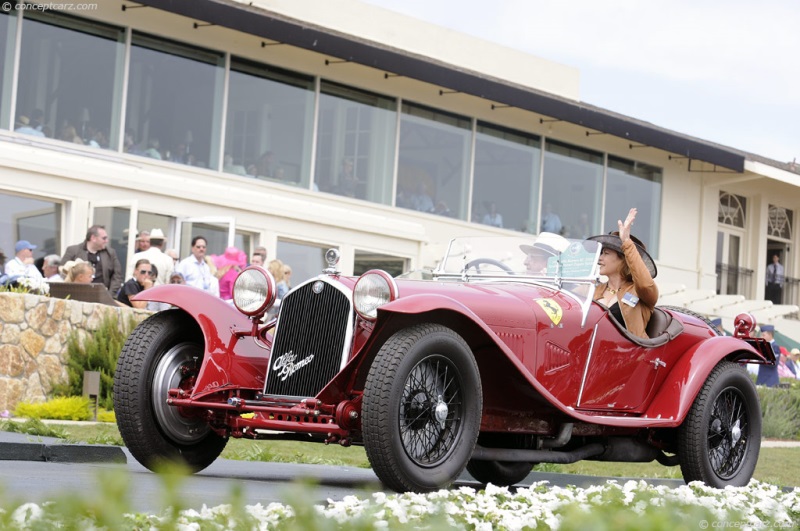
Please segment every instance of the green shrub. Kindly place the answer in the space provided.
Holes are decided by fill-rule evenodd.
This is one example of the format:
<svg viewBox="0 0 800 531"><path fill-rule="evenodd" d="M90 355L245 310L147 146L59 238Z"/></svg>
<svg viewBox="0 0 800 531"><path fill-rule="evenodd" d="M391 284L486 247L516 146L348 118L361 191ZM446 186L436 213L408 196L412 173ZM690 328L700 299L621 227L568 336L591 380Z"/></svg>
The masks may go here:
<svg viewBox="0 0 800 531"><path fill-rule="evenodd" d="M64 439L68 436L65 431L59 428L46 425L41 420L35 419L30 419L24 422L10 421L3 421L0 425L0 430L5 431L43 437L54 437Z"/></svg>
<svg viewBox="0 0 800 531"><path fill-rule="evenodd" d="M794 439L800 438L800 387L796 386L785 388L774 388L757 386L762 414L762 437L767 438Z"/></svg>
<svg viewBox="0 0 800 531"><path fill-rule="evenodd" d="M96 330L83 336L77 330L72 332L67 341L67 364L68 382L54 387L53 394L63 396L81 396L83 392L83 383L84 371L96 371L100 373L100 385L99 406L109 410L113 408L113 380L117 362L123 345L137 323L132 316L126 322L120 323L115 315L111 314L104 319Z"/></svg>
<svg viewBox="0 0 800 531"><path fill-rule="evenodd" d="M35 419L76 420L88 420L91 416L89 408L89 399L85 397L57 397L46 402L38 403L30 403L22 402L18 404L13 415L20 417Z"/></svg>
<svg viewBox="0 0 800 531"><path fill-rule="evenodd" d="M116 423L116 419L114 411L110 411L102 409L97 412L97 421L99 422L112 423Z"/></svg>

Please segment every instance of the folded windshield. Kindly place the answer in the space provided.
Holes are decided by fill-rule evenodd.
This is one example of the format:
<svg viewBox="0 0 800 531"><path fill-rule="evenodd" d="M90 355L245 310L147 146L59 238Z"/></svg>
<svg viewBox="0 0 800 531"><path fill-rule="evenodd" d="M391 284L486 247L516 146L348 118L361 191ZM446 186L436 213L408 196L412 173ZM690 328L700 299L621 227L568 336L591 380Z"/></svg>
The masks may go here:
<svg viewBox="0 0 800 531"><path fill-rule="evenodd" d="M451 241L441 262L434 273L438 276L456 275L463 278L482 277L535 277L542 281L576 280L595 281L598 276L598 261L601 245L594 241L569 239L550 233L542 233L537 236L481 237L456 238Z"/></svg>

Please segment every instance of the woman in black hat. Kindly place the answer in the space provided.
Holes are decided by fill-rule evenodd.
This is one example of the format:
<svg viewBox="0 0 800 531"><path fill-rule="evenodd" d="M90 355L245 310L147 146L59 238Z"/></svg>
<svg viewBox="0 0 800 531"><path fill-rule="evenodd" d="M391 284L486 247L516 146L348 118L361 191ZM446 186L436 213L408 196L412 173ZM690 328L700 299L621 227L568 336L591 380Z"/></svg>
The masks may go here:
<svg viewBox="0 0 800 531"><path fill-rule="evenodd" d="M646 329L659 295L658 289L654 281L657 274L655 263L647 252L644 244L629 233L638 209L631 208L625 222L618 221L619 230L606 235L593 236L589 238L602 244L602 249L599 261L600 273L608 278L607 282L598 285L595 290L594 300L602 303L608 307L613 316L633 334L639 337L647 338Z"/></svg>

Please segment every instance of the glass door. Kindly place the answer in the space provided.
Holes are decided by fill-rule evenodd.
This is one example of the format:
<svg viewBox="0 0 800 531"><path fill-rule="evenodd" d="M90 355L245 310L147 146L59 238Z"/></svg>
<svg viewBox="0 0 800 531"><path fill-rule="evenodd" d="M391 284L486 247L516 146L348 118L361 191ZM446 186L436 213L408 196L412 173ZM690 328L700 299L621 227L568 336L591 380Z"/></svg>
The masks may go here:
<svg viewBox="0 0 800 531"><path fill-rule="evenodd" d="M744 271L741 266L742 254L742 235L736 231L725 228L718 230L716 256L717 294L739 294L748 296L743 283L745 279Z"/></svg>
<svg viewBox="0 0 800 531"><path fill-rule="evenodd" d="M195 217L179 219L178 227L180 256L184 258L191 255L191 240L197 236L203 236L207 243L206 255L222 255L227 247L236 245L241 250L249 251L242 241L238 246L235 224L235 218L220 216L218 217Z"/></svg>
<svg viewBox="0 0 800 531"><path fill-rule="evenodd" d="M89 227L96 224L104 226L109 236L109 246L113 248L116 253L122 267L125 268L129 257L133 255L135 238L137 233L136 222L138 215L138 203L135 199L127 201L105 202L100 201L90 203L90 216ZM126 269L123 281L130 276Z"/></svg>

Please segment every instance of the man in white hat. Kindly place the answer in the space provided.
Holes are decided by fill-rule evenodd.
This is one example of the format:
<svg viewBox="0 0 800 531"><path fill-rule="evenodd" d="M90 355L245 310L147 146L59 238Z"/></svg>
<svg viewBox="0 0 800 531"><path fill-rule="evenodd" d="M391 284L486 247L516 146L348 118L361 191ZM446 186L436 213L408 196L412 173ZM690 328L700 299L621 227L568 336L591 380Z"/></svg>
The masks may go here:
<svg viewBox="0 0 800 531"><path fill-rule="evenodd" d="M174 259L163 252L166 242L166 238L163 231L159 228L155 228L150 231L150 247L146 250L134 254L129 262L129 270L131 270L131 265L142 259L148 260L158 270L157 284L168 284L170 276L175 268Z"/></svg>

